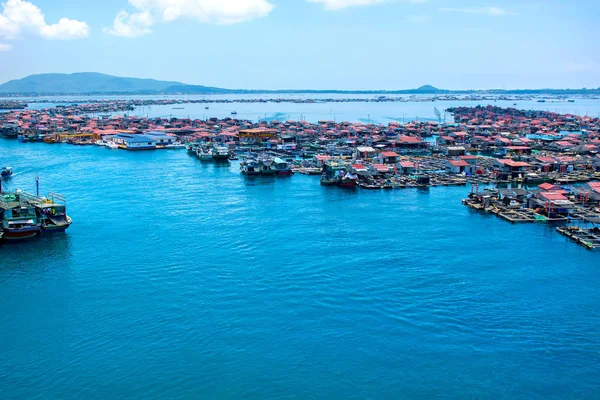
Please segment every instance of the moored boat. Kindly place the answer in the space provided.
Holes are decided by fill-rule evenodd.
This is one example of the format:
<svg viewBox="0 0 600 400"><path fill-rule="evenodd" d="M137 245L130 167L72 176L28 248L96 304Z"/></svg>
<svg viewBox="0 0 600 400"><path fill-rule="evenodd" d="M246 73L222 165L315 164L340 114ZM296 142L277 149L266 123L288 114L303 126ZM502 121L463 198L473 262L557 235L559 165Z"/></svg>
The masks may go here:
<svg viewBox="0 0 600 400"><path fill-rule="evenodd" d="M213 153L205 146L198 146L196 152L196 153L198 157L201 161L209 161L213 159Z"/></svg>
<svg viewBox="0 0 600 400"><path fill-rule="evenodd" d="M6 166L8 167L3 167L0 171L0 177L5 178L10 178L13 174L13 172L12 167Z"/></svg>
<svg viewBox="0 0 600 400"><path fill-rule="evenodd" d="M226 146L214 145L212 151L212 156L214 160L222 160L224 161L229 159L230 154L229 150Z"/></svg>
<svg viewBox="0 0 600 400"><path fill-rule="evenodd" d="M275 164L274 159L270 157L261 157L258 161L258 167L261 175L274 175L278 172L277 171Z"/></svg>
<svg viewBox="0 0 600 400"><path fill-rule="evenodd" d="M13 194L12 193L4 194L0 194L1 227L3 231L3 240L15 241L30 239L40 234L41 224L35 209L30 202L25 199L21 198L21 193L18 191Z"/></svg>
<svg viewBox="0 0 600 400"><path fill-rule="evenodd" d="M0 226L3 233L3 240L16 241L30 239L35 237L42 233L48 233L63 232L71 225L72 221L70 217L66 214L66 199L62 196L57 194L51 193L46 197L35 196L31 194L18 190L14 192L6 193L0 193Z"/></svg>
<svg viewBox="0 0 600 400"><path fill-rule="evenodd" d="M277 175L284 176L289 176L293 173L289 163L280 158L275 158L274 161L276 171Z"/></svg>
<svg viewBox="0 0 600 400"><path fill-rule="evenodd" d="M260 173L259 164L257 160L253 159L245 159L240 165L243 174L250 176L255 175L260 175Z"/></svg>

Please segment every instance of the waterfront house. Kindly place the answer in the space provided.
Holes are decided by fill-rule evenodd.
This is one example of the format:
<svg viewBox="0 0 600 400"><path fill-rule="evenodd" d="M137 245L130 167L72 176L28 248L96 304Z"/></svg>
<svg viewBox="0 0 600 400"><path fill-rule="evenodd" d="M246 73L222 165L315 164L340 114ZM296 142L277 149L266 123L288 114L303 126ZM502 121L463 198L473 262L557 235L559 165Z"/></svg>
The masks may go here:
<svg viewBox="0 0 600 400"><path fill-rule="evenodd" d="M332 156L319 154L313 157L313 161L317 167L323 167L323 166L325 162L330 160Z"/></svg>
<svg viewBox="0 0 600 400"><path fill-rule="evenodd" d="M417 137L404 135L399 135L397 139L394 143L395 147L401 150L410 151L418 150L422 150L427 148L427 143Z"/></svg>
<svg viewBox="0 0 600 400"><path fill-rule="evenodd" d="M174 143L176 141L176 137L168 135L162 132L156 131L150 131L152 132L148 132L144 133L144 135L154 140L157 146L162 146Z"/></svg>
<svg viewBox="0 0 600 400"><path fill-rule="evenodd" d="M516 178L523 174L525 171L531 167L531 165L525 162L519 161L514 161L511 159L497 159L494 164L500 171L508 175Z"/></svg>
<svg viewBox="0 0 600 400"><path fill-rule="evenodd" d="M454 159L452 160L448 160L447 162L446 169L449 173L454 174L459 174L465 172L466 168L468 168L471 166L466 161L459 159Z"/></svg>
<svg viewBox="0 0 600 400"><path fill-rule="evenodd" d="M380 155L384 164L392 164L398 162L399 156L398 154L392 151L385 151L380 153Z"/></svg>
<svg viewBox="0 0 600 400"><path fill-rule="evenodd" d="M451 147L447 147L446 152L447 156L450 157L464 156L466 154L466 150L464 147L460 146L449 146Z"/></svg>
<svg viewBox="0 0 600 400"><path fill-rule="evenodd" d="M410 161L401 161L398 163L397 170L398 168L398 173L403 174L412 174L416 172L416 164Z"/></svg>
<svg viewBox="0 0 600 400"><path fill-rule="evenodd" d="M465 156L460 156L459 158L464 161L468 164L468 167L465 167L465 171L469 174L474 174L477 172L478 168L477 163L478 159L476 156L470 155L463 155Z"/></svg>
<svg viewBox="0 0 600 400"><path fill-rule="evenodd" d="M150 137L144 135L136 134L125 134L121 133L116 135L112 137L113 142L117 144L121 148L129 150L147 150L156 149L156 142Z"/></svg>
<svg viewBox="0 0 600 400"><path fill-rule="evenodd" d="M356 157L358 158L371 160L376 155L376 151L373 147L367 146L358 146L356 149Z"/></svg>

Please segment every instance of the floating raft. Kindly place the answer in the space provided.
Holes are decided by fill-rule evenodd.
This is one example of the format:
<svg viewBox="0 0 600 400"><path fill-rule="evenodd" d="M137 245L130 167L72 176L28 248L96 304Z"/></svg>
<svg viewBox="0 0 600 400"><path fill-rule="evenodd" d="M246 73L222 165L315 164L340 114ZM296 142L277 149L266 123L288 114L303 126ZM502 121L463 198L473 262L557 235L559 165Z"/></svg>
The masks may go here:
<svg viewBox="0 0 600 400"><path fill-rule="evenodd" d="M510 210L498 213L499 217L513 223L532 222L536 222L536 216L534 212L530 210L524 209L520 209L518 210Z"/></svg>
<svg viewBox="0 0 600 400"><path fill-rule="evenodd" d="M556 228L558 232L590 250L600 250L600 229L597 228L587 229L571 226L569 227L560 227Z"/></svg>

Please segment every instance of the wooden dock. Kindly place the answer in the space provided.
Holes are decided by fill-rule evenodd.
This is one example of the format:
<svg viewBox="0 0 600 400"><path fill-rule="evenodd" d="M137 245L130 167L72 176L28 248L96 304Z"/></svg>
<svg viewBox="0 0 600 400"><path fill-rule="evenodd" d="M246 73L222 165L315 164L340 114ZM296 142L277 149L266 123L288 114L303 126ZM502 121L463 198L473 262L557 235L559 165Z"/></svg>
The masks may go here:
<svg viewBox="0 0 600 400"><path fill-rule="evenodd" d="M556 228L558 232L590 250L600 250L600 229L598 228L584 229L586 228L580 228L573 226L568 227L560 227Z"/></svg>
<svg viewBox="0 0 600 400"><path fill-rule="evenodd" d="M512 223L523 223L525 222L530 223L536 221L535 214L532 210L524 209L520 209L516 210L510 210L502 211L497 214L500 218L504 219Z"/></svg>

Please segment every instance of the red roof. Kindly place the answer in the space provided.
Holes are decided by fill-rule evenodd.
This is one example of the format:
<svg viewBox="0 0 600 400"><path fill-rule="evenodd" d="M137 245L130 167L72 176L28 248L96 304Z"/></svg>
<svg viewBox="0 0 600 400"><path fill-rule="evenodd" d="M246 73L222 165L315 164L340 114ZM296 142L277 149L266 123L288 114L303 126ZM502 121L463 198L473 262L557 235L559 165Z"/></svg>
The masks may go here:
<svg viewBox="0 0 600 400"><path fill-rule="evenodd" d="M409 161L403 161L399 162L400 166L404 168L415 168L415 164L413 162Z"/></svg>
<svg viewBox="0 0 600 400"><path fill-rule="evenodd" d="M542 192L541 191L540 196L547 200L551 201L564 200L568 200L565 196L559 193L553 192Z"/></svg>
<svg viewBox="0 0 600 400"><path fill-rule="evenodd" d="M498 159L497 161L501 163L502 164L512 167L528 167L531 165L530 164L523 162L517 162L510 159Z"/></svg>
<svg viewBox="0 0 600 400"><path fill-rule="evenodd" d="M543 190L548 191L555 189L556 187L555 185L548 183L545 183L538 185L538 187Z"/></svg>
<svg viewBox="0 0 600 400"><path fill-rule="evenodd" d="M450 160L448 161L452 166L457 167L465 167L469 166L469 164L463 160Z"/></svg>
<svg viewBox="0 0 600 400"><path fill-rule="evenodd" d="M600 182L590 182L588 184L592 190L596 191L596 192L600 193Z"/></svg>
<svg viewBox="0 0 600 400"><path fill-rule="evenodd" d="M550 157L537 157L536 159L541 162L544 163L554 163L556 160L554 158Z"/></svg>
<svg viewBox="0 0 600 400"><path fill-rule="evenodd" d="M373 166L377 171L381 172L385 172L389 171L389 167L383 164L373 164Z"/></svg>
<svg viewBox="0 0 600 400"><path fill-rule="evenodd" d="M422 141L417 138L418 137L408 136L403 135L398 137L398 141L402 143L413 144L421 143Z"/></svg>
<svg viewBox="0 0 600 400"><path fill-rule="evenodd" d="M394 152L389 151L387 152L381 152L381 155L384 157L396 157L400 156L398 154Z"/></svg>

